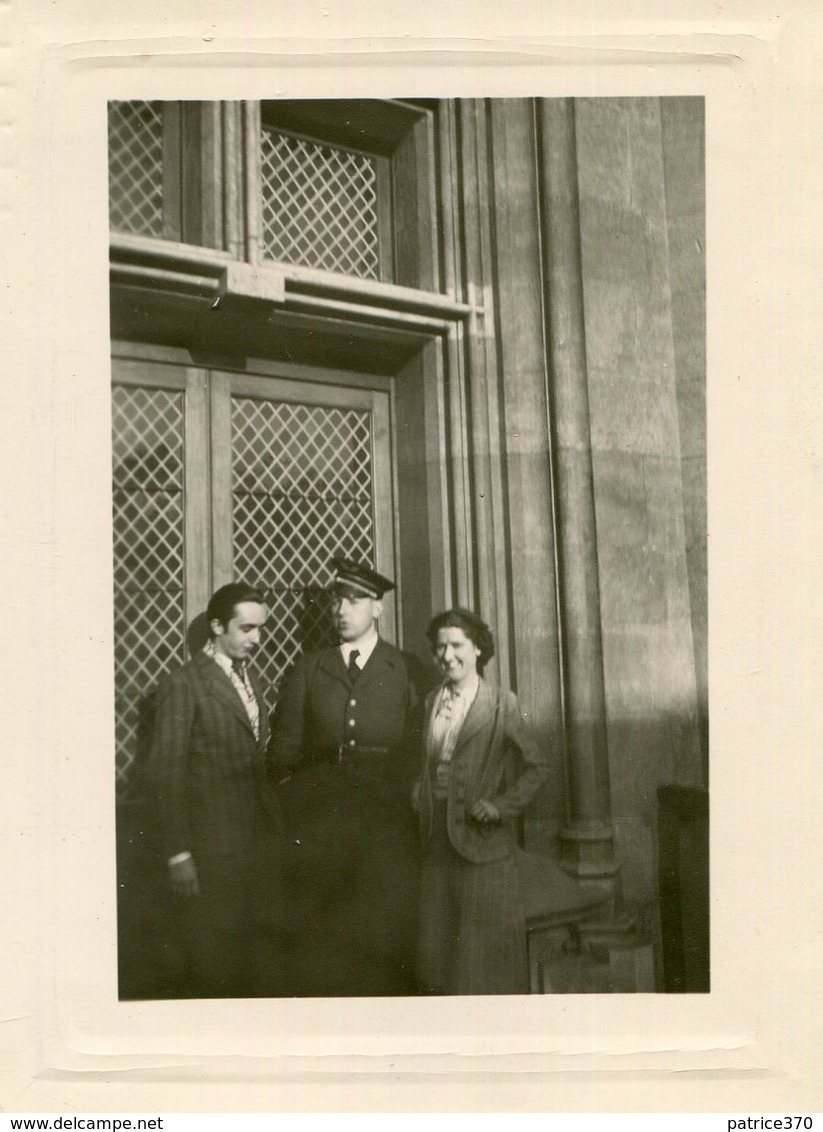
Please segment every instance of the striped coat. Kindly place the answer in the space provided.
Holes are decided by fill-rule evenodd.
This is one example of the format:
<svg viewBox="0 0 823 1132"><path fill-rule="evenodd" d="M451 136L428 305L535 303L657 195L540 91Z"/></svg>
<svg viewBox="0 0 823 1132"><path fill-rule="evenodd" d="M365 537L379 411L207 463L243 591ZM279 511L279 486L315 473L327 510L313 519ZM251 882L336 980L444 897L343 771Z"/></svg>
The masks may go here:
<svg viewBox="0 0 823 1132"><path fill-rule="evenodd" d="M526 731L514 694L497 690L482 680L458 737L450 766L447 800L438 803L432 796L428 750L422 742L420 824L424 855L421 883L421 915L419 957L419 981L424 994L510 994L527 992L525 915L516 858L514 821L546 779L546 760ZM485 825L473 821L469 814L474 803L482 798L494 803L501 815L501 824ZM427 735L436 692L427 701L422 734Z"/></svg>
<svg viewBox="0 0 823 1132"><path fill-rule="evenodd" d="M268 785L263 757L268 735L267 714L260 686L249 673L260 710L260 737L255 736L244 705L230 679L213 659L200 652L193 660L170 675L160 686L148 774L158 812L161 854L167 859L185 851L191 852L197 872L198 893L170 899L166 929L187 962L188 980L183 993L203 997L277 996L281 963L274 941L279 912L279 838L281 834L278 811Z"/></svg>
<svg viewBox="0 0 823 1132"><path fill-rule="evenodd" d="M273 806L265 772L264 753L268 737L267 711L260 686L250 670L250 677L260 709L260 735L256 740L244 705L229 678L213 660L201 651L189 663L171 673L159 688L151 754L148 771L159 813L163 850L167 857L189 850L197 861L200 857L222 857L251 851L258 823L274 823Z"/></svg>

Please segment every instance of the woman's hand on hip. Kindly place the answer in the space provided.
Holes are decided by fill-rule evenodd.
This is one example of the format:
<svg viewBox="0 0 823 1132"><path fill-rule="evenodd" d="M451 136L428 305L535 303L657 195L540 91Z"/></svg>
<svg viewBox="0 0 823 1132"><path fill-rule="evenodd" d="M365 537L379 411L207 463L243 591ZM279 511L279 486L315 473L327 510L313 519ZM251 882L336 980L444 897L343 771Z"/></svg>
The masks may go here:
<svg viewBox="0 0 823 1132"><path fill-rule="evenodd" d="M501 822L501 816L499 811L493 803L484 799L480 799L471 807L470 816L475 820L484 824L497 823Z"/></svg>

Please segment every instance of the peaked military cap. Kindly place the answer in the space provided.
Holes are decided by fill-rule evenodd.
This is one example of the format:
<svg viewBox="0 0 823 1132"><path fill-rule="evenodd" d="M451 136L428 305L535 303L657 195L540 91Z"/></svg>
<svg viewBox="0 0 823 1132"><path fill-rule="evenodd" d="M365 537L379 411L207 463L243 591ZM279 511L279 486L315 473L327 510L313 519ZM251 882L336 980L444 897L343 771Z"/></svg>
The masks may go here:
<svg viewBox="0 0 823 1132"><path fill-rule="evenodd" d="M345 590L351 590L361 595L368 596L375 599L381 598L386 592L395 588L394 583L389 579L373 570L367 564L337 555L333 560L333 565L335 576L331 588L333 592L339 592Z"/></svg>

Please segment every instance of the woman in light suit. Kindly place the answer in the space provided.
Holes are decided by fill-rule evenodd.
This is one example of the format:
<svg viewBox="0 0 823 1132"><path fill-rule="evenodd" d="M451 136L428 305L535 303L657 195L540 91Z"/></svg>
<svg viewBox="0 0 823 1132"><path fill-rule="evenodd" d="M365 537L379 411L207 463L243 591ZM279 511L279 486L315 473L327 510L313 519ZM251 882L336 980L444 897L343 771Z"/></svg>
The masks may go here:
<svg viewBox="0 0 823 1132"><path fill-rule="evenodd" d="M418 972L420 991L426 994L515 994L528 992L525 916L515 853L516 843L513 821L535 794L546 776L546 761L528 736L513 692L496 689L481 678L483 668L494 653L493 637L487 625L470 610L452 609L435 616L426 633L445 681L426 700L422 725L420 777L414 788L413 803L419 811L423 854Z"/></svg>

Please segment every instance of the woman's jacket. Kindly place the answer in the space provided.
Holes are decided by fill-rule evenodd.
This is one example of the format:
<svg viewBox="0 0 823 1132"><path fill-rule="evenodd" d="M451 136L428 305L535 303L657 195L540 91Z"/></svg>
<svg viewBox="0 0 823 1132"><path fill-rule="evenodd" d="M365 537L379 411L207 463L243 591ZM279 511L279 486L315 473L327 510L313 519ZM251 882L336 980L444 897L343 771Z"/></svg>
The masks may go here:
<svg viewBox="0 0 823 1132"><path fill-rule="evenodd" d="M469 861L480 863L500 859L512 852L516 841L513 819L520 814L541 786L547 774L546 759L533 742L522 719L516 698L512 692L495 688L481 678L476 696L460 731L451 759L447 803L447 828L449 840L456 851ZM436 690L427 697L419 734L421 750L420 830L424 845L431 836L433 805L426 739L438 694ZM480 798L494 803L501 816L500 823L480 823L470 817L471 808Z"/></svg>

